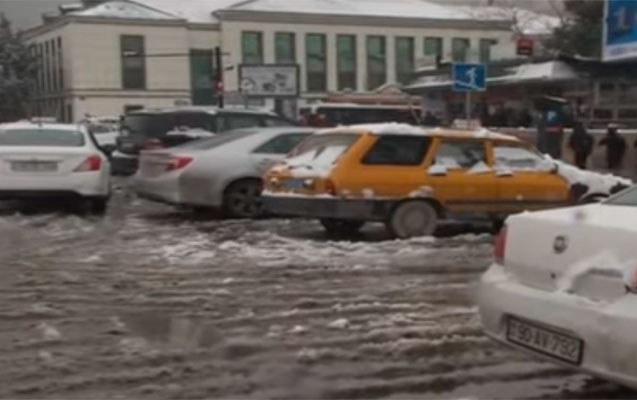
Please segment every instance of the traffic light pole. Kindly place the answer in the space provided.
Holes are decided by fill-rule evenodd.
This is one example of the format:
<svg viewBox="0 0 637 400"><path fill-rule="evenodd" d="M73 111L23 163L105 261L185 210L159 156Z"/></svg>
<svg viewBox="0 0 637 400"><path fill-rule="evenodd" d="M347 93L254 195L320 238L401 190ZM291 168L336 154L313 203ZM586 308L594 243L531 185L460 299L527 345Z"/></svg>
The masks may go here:
<svg viewBox="0 0 637 400"><path fill-rule="evenodd" d="M465 98L465 119L467 124L467 128L471 130L471 116L472 100L471 91L466 91Z"/></svg>

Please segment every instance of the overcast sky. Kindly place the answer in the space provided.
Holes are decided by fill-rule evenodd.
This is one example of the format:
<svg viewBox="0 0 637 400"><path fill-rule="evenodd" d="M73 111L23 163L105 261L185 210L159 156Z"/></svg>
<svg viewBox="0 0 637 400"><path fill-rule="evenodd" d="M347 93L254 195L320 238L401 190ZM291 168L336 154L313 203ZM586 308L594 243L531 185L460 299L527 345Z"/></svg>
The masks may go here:
<svg viewBox="0 0 637 400"><path fill-rule="evenodd" d="M59 4L76 2L80 0L0 0L0 12L5 13L9 20L13 22L16 28L27 28L35 26L41 23L41 13L57 10ZM494 4L502 6L519 5L523 5L528 8L533 8L539 11L546 12L550 11L549 4L552 0L494 0ZM489 2L486 0L434 0L440 3L458 3L484 5Z"/></svg>

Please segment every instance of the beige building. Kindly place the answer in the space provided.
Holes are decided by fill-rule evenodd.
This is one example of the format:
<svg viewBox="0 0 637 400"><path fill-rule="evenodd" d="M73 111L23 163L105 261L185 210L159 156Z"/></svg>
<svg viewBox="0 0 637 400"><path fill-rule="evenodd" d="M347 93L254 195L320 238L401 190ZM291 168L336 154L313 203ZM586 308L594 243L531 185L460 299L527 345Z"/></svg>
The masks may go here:
<svg viewBox="0 0 637 400"><path fill-rule="evenodd" d="M41 64L34 97L37 113L68 121L81 119L86 115L118 115L134 108L186 104L214 104L217 100L215 77L218 72L213 49L220 48L222 56L222 73L226 102L273 106L272 99L245 99L239 93L239 64L299 64L300 103L338 92L358 93L373 92L387 83L406 83L419 63L436 58L460 61L489 60L496 48L512 52L516 33L511 20L501 13L486 14L467 7L451 7L419 0L257 0L238 2L234 0L118 0L108 1L86 0L81 4L60 7L60 15L45 16L45 23L28 31L28 39Z"/></svg>

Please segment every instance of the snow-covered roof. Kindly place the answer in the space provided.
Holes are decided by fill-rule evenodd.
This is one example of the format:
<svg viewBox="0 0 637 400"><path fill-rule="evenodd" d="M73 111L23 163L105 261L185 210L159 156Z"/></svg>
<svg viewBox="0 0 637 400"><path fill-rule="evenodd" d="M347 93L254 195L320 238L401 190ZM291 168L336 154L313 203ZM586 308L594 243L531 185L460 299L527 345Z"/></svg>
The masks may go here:
<svg viewBox="0 0 637 400"><path fill-rule="evenodd" d="M508 68L505 74L500 76L487 78L487 85L496 85L519 84L542 82L557 82L581 79L580 75L567 63L560 61L548 61L544 62L531 64L523 64ZM453 83L449 75L422 76L404 88L408 91L421 89L439 89L452 86Z"/></svg>
<svg viewBox="0 0 637 400"><path fill-rule="evenodd" d="M469 6L471 7L458 7L459 10L466 15L470 15L477 19L488 20L511 20L513 25L512 27L516 32L530 36L551 34L555 28L561 24L560 18L516 7L507 8L501 7Z"/></svg>
<svg viewBox="0 0 637 400"><path fill-rule="evenodd" d="M247 0L227 8L227 10L290 13L339 15L366 16L412 18L452 20L473 20L475 16L466 12L462 12L456 7L437 4L424 0L292 0Z"/></svg>
<svg viewBox="0 0 637 400"><path fill-rule="evenodd" d="M126 0L114 0L99 4L99 5L79 11L72 12L70 15L89 17L111 18L145 19L150 20L178 20L183 18L168 13L164 11L146 5L139 2L135 2Z"/></svg>
<svg viewBox="0 0 637 400"><path fill-rule="evenodd" d="M239 0L134 0L137 2L153 8L159 9L193 23L219 23L213 13L214 11L226 8L239 2Z"/></svg>

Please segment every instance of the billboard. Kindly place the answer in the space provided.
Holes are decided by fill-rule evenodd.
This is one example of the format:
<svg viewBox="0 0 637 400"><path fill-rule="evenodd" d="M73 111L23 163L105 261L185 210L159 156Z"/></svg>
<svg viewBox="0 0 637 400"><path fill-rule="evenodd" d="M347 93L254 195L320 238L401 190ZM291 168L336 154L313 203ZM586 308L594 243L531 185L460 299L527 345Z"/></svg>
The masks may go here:
<svg viewBox="0 0 637 400"><path fill-rule="evenodd" d="M606 0L605 9L605 17L602 55L604 61L616 61L637 58L637 1L633 0Z"/></svg>
<svg viewBox="0 0 637 400"><path fill-rule="evenodd" d="M239 66L239 88L242 94L247 97L298 97L300 92L299 83L299 69L298 65L278 65L274 64L268 65L250 65L244 64Z"/></svg>

